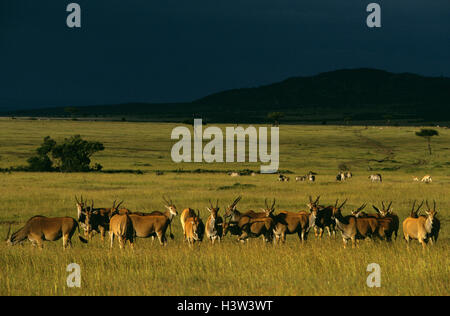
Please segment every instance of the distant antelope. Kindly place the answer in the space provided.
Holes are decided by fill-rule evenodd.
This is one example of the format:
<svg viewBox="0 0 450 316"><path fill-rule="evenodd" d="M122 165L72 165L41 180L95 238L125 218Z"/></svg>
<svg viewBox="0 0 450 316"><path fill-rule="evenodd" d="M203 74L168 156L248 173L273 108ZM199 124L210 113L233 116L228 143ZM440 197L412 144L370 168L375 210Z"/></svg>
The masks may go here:
<svg viewBox="0 0 450 316"><path fill-rule="evenodd" d="M382 182L382 178L381 174L373 174L368 177L372 182Z"/></svg>
<svg viewBox="0 0 450 316"><path fill-rule="evenodd" d="M298 183L299 181L302 182L307 180L307 177L305 176L296 176L295 179Z"/></svg>
<svg viewBox="0 0 450 316"><path fill-rule="evenodd" d="M413 177L413 181L415 182L419 182L419 178L417 177Z"/></svg>
<svg viewBox="0 0 450 316"><path fill-rule="evenodd" d="M427 183L431 183L432 181L432 179L430 175L425 175L421 180L421 182Z"/></svg>
<svg viewBox="0 0 450 316"><path fill-rule="evenodd" d="M206 223L206 235L213 245L216 239L220 242L221 239L223 234L223 220L218 214L219 210L218 201L217 199L216 206L214 207L210 200L210 207L207 207L207 209L210 213L210 215L207 220Z"/></svg>
<svg viewBox="0 0 450 316"><path fill-rule="evenodd" d="M27 239L32 242L32 244L37 246L42 249L43 247L43 241L57 241L62 237L64 250L67 246L71 246L71 239L77 228L80 235L79 225L77 221L70 217L49 218L38 215L29 219L23 227L10 236L9 235L10 231L8 231L7 242L10 246L15 245ZM79 236L80 241L87 243L85 239Z"/></svg>
<svg viewBox="0 0 450 316"><path fill-rule="evenodd" d="M237 172L231 172L230 175L232 177L237 177L241 175Z"/></svg>
<svg viewBox="0 0 450 316"><path fill-rule="evenodd" d="M189 245L191 246L197 241L201 242L203 239L204 230L204 226L202 221L200 217L200 213L198 212L194 217L190 217L186 219L185 225L186 235L186 239Z"/></svg>
<svg viewBox="0 0 450 316"><path fill-rule="evenodd" d="M347 173L346 171L344 175L346 179L348 179L352 178L352 173L349 171L347 171Z"/></svg>
<svg viewBox="0 0 450 316"><path fill-rule="evenodd" d="M279 174L278 179L278 181L285 182L289 182L290 179L288 179L290 178L281 174Z"/></svg>
<svg viewBox="0 0 450 316"><path fill-rule="evenodd" d="M156 212L146 215L130 214L129 216L132 222L136 237L141 238L146 238L150 237L157 236L161 245L166 245L167 243L166 232L168 227L170 230L170 238L173 239L174 237L171 231L171 223L173 219L178 213L176 207L173 203L171 199L169 200L163 197L165 203L166 211L160 214Z"/></svg>
<svg viewBox="0 0 450 316"><path fill-rule="evenodd" d="M410 217L406 218L403 222L403 229L404 237L407 243L408 248L411 239L417 239L425 250L426 244L429 240L433 243L433 239L437 240L437 237L440 229L436 227L436 220L435 215L438 213L435 209L435 203L433 210L429 209L426 213L426 216L419 216L416 218ZM419 213L420 207L415 211L415 201L414 201L411 213Z"/></svg>
<svg viewBox="0 0 450 316"><path fill-rule="evenodd" d="M316 177L314 176L316 175L310 174L308 176L308 180L311 182L315 182Z"/></svg>
<svg viewBox="0 0 450 316"><path fill-rule="evenodd" d="M113 211L112 216L109 221L110 225L110 231L109 229L110 239L110 248L113 248L114 237L117 237L119 244L120 249L124 248L127 241L129 241L131 247L134 248L134 237L135 235L133 225L130 217L128 213L124 214L119 214L117 209L113 204L113 209L117 210L117 211Z"/></svg>
<svg viewBox="0 0 450 316"><path fill-rule="evenodd" d="M336 177L336 181L345 181L346 177L344 173L342 172L340 172Z"/></svg>

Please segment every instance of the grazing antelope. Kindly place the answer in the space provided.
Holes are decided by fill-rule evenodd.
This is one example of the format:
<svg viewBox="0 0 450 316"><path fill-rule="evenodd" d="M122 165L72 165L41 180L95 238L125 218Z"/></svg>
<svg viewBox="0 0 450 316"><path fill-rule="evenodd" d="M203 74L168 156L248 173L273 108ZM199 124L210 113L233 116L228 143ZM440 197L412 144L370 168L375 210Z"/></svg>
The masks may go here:
<svg viewBox="0 0 450 316"><path fill-rule="evenodd" d="M171 231L171 223L173 219L178 213L175 206L172 201L173 200L168 201L164 196L163 198L164 202L167 209L164 213L156 212L151 213L146 215L141 215L132 213L129 216L132 222L136 238L145 238L157 236L161 245L166 245L167 243L166 232L168 227L170 230L170 239L175 239Z"/></svg>
<svg viewBox="0 0 450 316"><path fill-rule="evenodd" d="M336 223L336 227L340 232L341 230L344 246L345 249L348 241L351 240L353 249L356 245L356 239L363 239L370 238L378 233L378 223L376 218L372 217L356 217L352 215L348 215L344 217L341 212L342 207L344 206L347 200L342 204L338 207L338 199L332 209L333 218ZM363 205L359 208L363 209Z"/></svg>
<svg viewBox="0 0 450 316"><path fill-rule="evenodd" d="M432 179L430 175L425 175L421 180L421 182L427 183L431 183L432 181Z"/></svg>
<svg viewBox="0 0 450 316"><path fill-rule="evenodd" d="M332 206L325 207L318 204L320 197L319 195L313 203L311 195L309 197L310 203L307 204L307 206L315 218L315 222L314 227L315 236L322 238L324 230L326 229L330 237L335 235L335 223L332 217Z"/></svg>
<svg viewBox="0 0 450 316"><path fill-rule="evenodd" d="M310 174L308 176L308 180L311 182L315 182L316 177L314 176L316 175Z"/></svg>
<svg viewBox="0 0 450 316"><path fill-rule="evenodd" d="M346 171L344 175L346 179L348 179L352 178L352 173L349 171L347 171L347 173Z"/></svg>
<svg viewBox="0 0 450 316"><path fill-rule="evenodd" d="M373 174L368 177L372 182L382 182L382 178L381 174Z"/></svg>
<svg viewBox="0 0 450 316"><path fill-rule="evenodd" d="M246 241L249 237L256 238L262 235L265 242L269 242L272 241L273 230L274 226L273 213L275 209L274 207L276 202L274 198L273 203L269 208L266 198L265 202L266 208L262 209L265 216L257 216L246 218L248 215L244 215L239 222L238 225L241 229L242 233L237 240L242 242ZM252 212L255 214L260 214L256 213Z"/></svg>
<svg viewBox="0 0 450 316"><path fill-rule="evenodd" d="M223 234L223 220L218 214L219 210L218 201L217 199L216 206L215 208L211 202L210 200L210 207L207 207L207 209L210 213L210 215L207 220L206 223L206 235L207 237L211 242L213 245L216 239L220 242L221 239Z"/></svg>
<svg viewBox="0 0 450 316"><path fill-rule="evenodd" d="M85 236L87 236L87 233L86 233L84 221L85 221L85 213L87 210L85 200L84 202L82 194L80 200L80 202L78 199L76 195L75 196L77 212L77 220L79 223L81 227L85 232Z"/></svg>
<svg viewBox="0 0 450 316"><path fill-rule="evenodd" d="M123 203L123 201L116 205L116 201L113 202L113 208L94 208L94 202L93 200L91 206L86 209L88 210L84 212L84 226L85 232L90 239L94 231L100 234L102 242L104 241L105 235L108 230L109 232L109 223L110 219L113 215L113 213L126 214L126 213L130 214L132 212L125 208L120 208Z"/></svg>
<svg viewBox="0 0 450 316"><path fill-rule="evenodd" d="M431 234L429 236L431 243L436 242L438 238L440 229L440 223L439 219L435 216L437 214L436 207L436 201L433 200L433 208L432 210L428 204L428 201L426 201L427 210L426 212L432 214L430 213L434 213L433 217Z"/></svg>
<svg viewBox="0 0 450 316"><path fill-rule="evenodd" d="M182 226L183 232L184 240L186 240L186 236L185 225L187 219L190 218L197 216L194 210L190 208L187 208L183 210L180 217L180 221Z"/></svg>
<svg viewBox="0 0 450 316"><path fill-rule="evenodd" d="M186 239L189 245L190 246L191 246L197 241L201 242L203 239L204 229L204 225L200 217L200 213L198 212L194 217L190 217L186 219L185 225L186 233Z"/></svg>
<svg viewBox="0 0 450 316"><path fill-rule="evenodd" d="M386 207L382 200L382 208L380 209L373 205L373 207L377 213L374 217L377 217L380 224L383 230L383 232L380 231L380 236L384 232L385 236L390 240L391 236L395 234L395 240L397 239L399 227L399 217L395 214L391 208L392 202Z"/></svg>
<svg viewBox="0 0 450 316"><path fill-rule="evenodd" d="M231 172L230 175L232 177L237 177L241 175L237 172Z"/></svg>
<svg viewBox="0 0 450 316"><path fill-rule="evenodd" d="M419 182L419 178L417 177L413 177L413 181L415 182Z"/></svg>
<svg viewBox="0 0 450 316"><path fill-rule="evenodd" d="M338 201L337 199L335 206L332 210L332 217L336 223L336 228L341 231L344 245L344 248L346 248L348 240L351 240L352 248L356 248L356 239L358 231L357 230L357 219L354 215L349 215L344 217L341 212L341 208L345 205L346 201L337 208Z"/></svg>
<svg viewBox="0 0 450 316"><path fill-rule="evenodd" d="M80 235L79 225L77 221L70 217L49 218L39 215L29 219L23 227L11 235L12 236L7 236L7 243L12 246L22 242L27 239L32 242L32 244L37 246L42 249L43 247L43 241L57 241L62 237L64 250L67 246L71 246L71 239L77 228ZM87 244L87 240L79 236L80 241ZM9 229L8 234L9 235L10 231Z"/></svg>
<svg viewBox="0 0 450 316"><path fill-rule="evenodd" d="M118 239L120 249L123 249L128 240L132 249L134 246L134 235L135 235L132 222L130 217L128 213L120 214L116 211L114 211L111 218L109 222L110 226L109 235L110 233L110 248L113 248L114 237L116 236Z"/></svg>
<svg viewBox="0 0 450 316"><path fill-rule="evenodd" d="M229 232L233 235L241 236L243 233L242 228L251 222L252 219L263 219L267 217L266 212L255 212L251 210L246 212L247 213L242 213L238 211L236 207L237 203L242 199L240 195L230 206L228 206L224 215L225 219L229 218L229 222L224 225L224 236ZM240 241L243 239L237 239Z"/></svg>
<svg viewBox="0 0 450 316"><path fill-rule="evenodd" d="M278 179L278 181L285 182L289 182L290 178L281 174L279 174Z"/></svg>
<svg viewBox="0 0 450 316"><path fill-rule="evenodd" d="M308 232L314 225L315 218L313 213L307 214L309 213L303 211L297 212L292 212L282 211L273 217L274 221L274 225L273 232L275 237L274 241L275 243L281 240L284 244L286 240L286 234L293 234L297 233L300 241L303 243L307 240Z"/></svg>
<svg viewBox="0 0 450 316"><path fill-rule="evenodd" d="M409 243L411 239L417 239L422 245L423 249L425 249L427 241L431 239L431 244L434 236L436 240L439 229L436 229L435 220L435 216L437 213L435 209L426 211L426 216L422 215L416 218L410 217L406 218L403 222L403 229L404 237L407 243L407 247L409 248ZM419 211L423 203L415 211L415 205L416 201L414 201L411 213L417 214Z"/></svg>

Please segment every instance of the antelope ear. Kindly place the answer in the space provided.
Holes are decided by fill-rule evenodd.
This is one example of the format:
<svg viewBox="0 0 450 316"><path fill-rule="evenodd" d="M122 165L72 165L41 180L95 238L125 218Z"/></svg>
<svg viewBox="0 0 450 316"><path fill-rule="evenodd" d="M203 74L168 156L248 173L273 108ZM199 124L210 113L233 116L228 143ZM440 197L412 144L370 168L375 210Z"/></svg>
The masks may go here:
<svg viewBox="0 0 450 316"><path fill-rule="evenodd" d="M266 212L266 209L262 208L260 209L264 212Z"/></svg>
<svg viewBox="0 0 450 316"><path fill-rule="evenodd" d="M169 211L170 209L170 207L166 205L165 206Z"/></svg>
<svg viewBox="0 0 450 316"><path fill-rule="evenodd" d="M211 209L208 207L205 208L210 212L211 212Z"/></svg>

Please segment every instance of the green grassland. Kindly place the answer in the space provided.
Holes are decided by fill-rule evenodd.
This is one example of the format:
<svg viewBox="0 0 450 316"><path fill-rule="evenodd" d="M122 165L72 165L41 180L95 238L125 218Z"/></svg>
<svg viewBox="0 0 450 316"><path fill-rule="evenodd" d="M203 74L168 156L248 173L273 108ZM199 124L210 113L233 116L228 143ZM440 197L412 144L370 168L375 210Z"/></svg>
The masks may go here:
<svg viewBox="0 0 450 316"><path fill-rule="evenodd" d="M74 235L72 249L62 251L62 241L45 243L43 250L35 249L29 242L13 247L0 243L0 295L292 295L449 295L450 273L449 247L450 169L450 129L437 128L441 136L432 139L433 155L428 154L426 141L414 135L416 127L310 126L280 126L280 169L292 171L291 177L304 174L311 170L318 173L316 183L277 182L276 175L243 176L232 179L225 171L246 169L259 170L259 163L227 164L188 163L176 164L171 161L170 150L175 141L170 139L171 130L177 125L163 123L89 122L54 120L31 121L2 119L0 123L0 168L24 165L47 134L57 140L79 133L85 139L103 142L106 149L95 155L93 160L102 164L105 170L141 170L144 174L126 173L0 173L1 188L0 237L5 238L10 222L16 230L32 215L76 217L75 193L95 200L95 206L110 207L114 199L123 199L127 208L138 211L163 210L162 194L173 198L179 212L187 207L200 210L202 218L206 222L208 199L219 199L221 211L238 195L244 196L238 207L242 211L264 207L264 198L277 198L277 210L304 210L309 195L321 195L322 204L332 204L337 198L350 200L343 210L344 215L363 203L377 203L393 200L394 210L402 220L408 215L413 200L436 199L442 227L438 243L424 252L416 241L408 251L402 238L392 243L361 241L356 249L343 249L341 237L317 239L312 232L306 245L299 244L297 235L288 236L286 245L264 244L260 238L251 240L246 244L236 243L236 237L226 236L222 243L213 246L205 242L191 249L183 242L179 217L175 218L172 227L175 237L165 248L149 239L138 239L134 251L128 247L121 251L116 244L113 250L96 235L88 244L81 244ZM68 288L66 266L73 262L82 266L82 288ZM366 286L367 265L373 262L381 265L381 288L370 288ZM345 183L336 183L335 176L342 163L350 168L355 176ZM431 173L434 183L428 184L413 182L412 176L420 177ZM371 184L367 176L372 173L380 173L384 176L382 184ZM222 173L188 173L174 172L180 169L222 171ZM155 171L163 171L164 175L157 175Z"/></svg>

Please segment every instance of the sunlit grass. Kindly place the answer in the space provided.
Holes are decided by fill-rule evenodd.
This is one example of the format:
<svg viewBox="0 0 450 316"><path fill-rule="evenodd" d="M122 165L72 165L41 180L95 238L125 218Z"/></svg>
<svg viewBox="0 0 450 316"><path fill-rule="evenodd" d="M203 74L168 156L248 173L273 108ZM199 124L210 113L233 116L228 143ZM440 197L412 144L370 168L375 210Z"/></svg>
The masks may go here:
<svg viewBox="0 0 450 316"><path fill-rule="evenodd" d="M122 200L127 208L138 211L164 210L161 195L166 194L173 199L179 211L187 207L200 210L202 219L206 220L208 200L218 198L222 215L224 207L240 194L244 197L239 204L239 210L259 209L264 206L264 198L277 198L277 210L304 210L309 195L321 195L322 204L332 204L337 198L350 200L343 211L344 215L365 202L369 205L392 200L394 209L402 221L408 215L413 199L436 199L442 226L439 242L424 252L416 241L408 252L400 230L399 239L389 244L382 242L361 242L357 249L343 249L341 238L317 240L312 232L306 245L300 245L297 235L288 236L286 245L264 244L261 239L252 239L246 244L238 244L235 237L227 236L222 243L212 246L205 242L191 250L183 242L179 217L175 218L172 226L175 237L165 248L149 239L138 239L134 252L128 247L121 252L116 245L111 252L108 241L102 243L97 235L86 246L73 237L73 249L62 251L62 241L45 243L42 251L33 247L27 242L20 246L10 247L0 243L0 295L299 295L448 295L450 280L448 216L450 173L448 131L442 129L440 137L433 140L434 155L428 158L425 142L414 135L414 128L343 127L281 126L281 168L293 171L290 183L279 183L274 175L261 175L232 178L224 174L180 174L169 172L157 177L155 170L195 169L199 168L224 170L250 168L258 171L259 164L173 164L170 159L170 132L174 124L49 121L0 121L0 167L23 164L47 134L57 139L79 133L86 138L104 142L106 150L93 158L109 169L141 169L148 172L142 175L123 174L1 173L0 237L4 239L11 221L15 231L31 216L39 214L47 216L76 216L74 195L81 194L95 201L96 206L111 207L113 199ZM66 287L66 266L74 261L82 268L82 285L79 289ZM367 265L373 261L381 266L381 288L370 288L366 286ZM335 176L341 163L347 164L355 174L354 178L344 183L336 183ZM358 130L366 137L376 140L394 152L390 161L376 162L367 159L383 160L386 148L374 147L358 136ZM318 172L317 183L294 183L294 174L304 174L310 170ZM433 176L433 184L413 183L412 175L421 176L427 173ZM372 184L366 177L373 172L381 172L385 178L382 184ZM390 171L394 166L401 166L397 171ZM424 158L424 163L415 163Z"/></svg>

